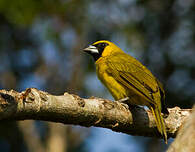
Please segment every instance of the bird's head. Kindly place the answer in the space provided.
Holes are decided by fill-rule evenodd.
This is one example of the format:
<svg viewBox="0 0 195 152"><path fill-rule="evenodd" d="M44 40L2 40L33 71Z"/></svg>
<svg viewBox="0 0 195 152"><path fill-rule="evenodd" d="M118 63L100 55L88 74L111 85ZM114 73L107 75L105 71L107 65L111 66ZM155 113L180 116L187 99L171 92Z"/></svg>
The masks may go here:
<svg viewBox="0 0 195 152"><path fill-rule="evenodd" d="M115 52L121 52L122 50L117 46L113 43L109 41L105 40L101 40L99 41L98 41L94 43L93 44L88 46L88 47L84 49L85 52L93 56L94 60L96 61L101 57L106 57L114 53Z"/></svg>

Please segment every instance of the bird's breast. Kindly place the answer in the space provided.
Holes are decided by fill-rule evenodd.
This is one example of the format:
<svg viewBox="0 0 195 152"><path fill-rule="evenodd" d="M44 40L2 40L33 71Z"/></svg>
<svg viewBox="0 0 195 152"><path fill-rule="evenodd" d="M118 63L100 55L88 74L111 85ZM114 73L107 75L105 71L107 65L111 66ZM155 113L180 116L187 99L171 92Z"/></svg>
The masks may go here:
<svg viewBox="0 0 195 152"><path fill-rule="evenodd" d="M97 75L100 80L110 92L115 99L116 100L117 100L127 97L127 92L125 88L121 84L117 82L113 76L108 72L108 68L106 64L102 63L100 64L96 64L96 69Z"/></svg>
<svg viewBox="0 0 195 152"><path fill-rule="evenodd" d="M125 98L125 97L129 97L130 98L129 102L131 103L129 104L145 105L145 99L144 99L138 94L137 93L134 88L128 88L121 83L116 80L114 76L110 71L108 65L103 62L100 62L96 63L96 71L97 75L100 80L105 86L109 91L111 93L115 100L119 100Z"/></svg>

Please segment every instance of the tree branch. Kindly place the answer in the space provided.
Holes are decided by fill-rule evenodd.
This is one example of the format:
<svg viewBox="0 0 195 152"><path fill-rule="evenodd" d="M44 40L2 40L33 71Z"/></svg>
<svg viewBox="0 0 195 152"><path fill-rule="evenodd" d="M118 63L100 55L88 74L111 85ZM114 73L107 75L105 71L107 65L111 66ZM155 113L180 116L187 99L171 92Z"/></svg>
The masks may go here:
<svg viewBox="0 0 195 152"><path fill-rule="evenodd" d="M151 112L140 107L136 107L128 109L127 107L120 103L98 98L83 99L78 96L66 93L61 96L54 96L42 91L40 91L34 88L30 88L20 93L13 90L9 91L4 90L0 90L0 121L11 120L24 120L28 119L50 121L83 126L88 127L94 126L112 129L114 131L121 132L132 135L147 136L157 137L161 137L157 130L154 118ZM191 109L181 109L178 107L174 107L176 108L169 109L170 114L165 120L169 137L175 137L178 130L186 118L190 115Z"/></svg>
<svg viewBox="0 0 195 152"><path fill-rule="evenodd" d="M195 143L194 145L195 141L195 108L194 106L192 114L185 120L185 122L180 129L176 138L172 144L170 145L168 150L166 151L169 152L194 152L195 150Z"/></svg>

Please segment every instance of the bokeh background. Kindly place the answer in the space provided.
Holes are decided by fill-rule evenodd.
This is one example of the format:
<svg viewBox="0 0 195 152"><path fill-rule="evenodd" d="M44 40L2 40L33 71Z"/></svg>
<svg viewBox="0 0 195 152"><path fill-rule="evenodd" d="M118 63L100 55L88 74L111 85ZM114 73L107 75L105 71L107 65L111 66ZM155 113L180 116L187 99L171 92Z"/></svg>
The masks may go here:
<svg viewBox="0 0 195 152"><path fill-rule="evenodd" d="M48 92L52 94L61 95L65 92L73 93L86 98L91 96L95 96L112 99L108 92L97 79L95 72L95 67L92 58L82 52L82 48L97 40L107 39L113 42L146 65L163 84L166 90L166 100L168 107L178 106L182 108L191 108L195 100L195 0L120 0L116 1L110 0L105 1L99 0L0 0L0 89L13 89L18 91L22 91L29 87L34 87ZM166 150L167 146L159 139L143 137L136 137L114 132L107 129L97 128L85 128L77 126L70 126L54 123L28 120L28 121L0 123L0 151L5 152L41 152L45 151L52 152L123 152L131 151L140 152L161 152ZM170 138L169 144L173 141Z"/></svg>

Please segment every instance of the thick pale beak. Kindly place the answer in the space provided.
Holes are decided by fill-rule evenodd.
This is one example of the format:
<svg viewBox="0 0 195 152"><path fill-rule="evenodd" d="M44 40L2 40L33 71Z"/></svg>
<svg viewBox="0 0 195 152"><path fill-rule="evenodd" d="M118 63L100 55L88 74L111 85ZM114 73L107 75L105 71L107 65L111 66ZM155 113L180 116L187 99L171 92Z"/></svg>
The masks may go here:
<svg viewBox="0 0 195 152"><path fill-rule="evenodd" d="M99 53L98 49L94 46L92 45L88 45L90 46L82 50L85 51L87 53L92 54L96 54L97 53L98 54Z"/></svg>

